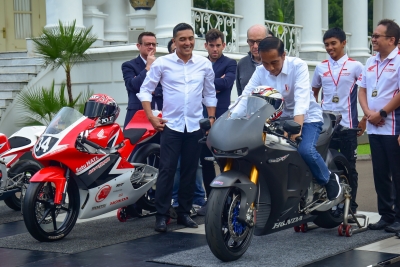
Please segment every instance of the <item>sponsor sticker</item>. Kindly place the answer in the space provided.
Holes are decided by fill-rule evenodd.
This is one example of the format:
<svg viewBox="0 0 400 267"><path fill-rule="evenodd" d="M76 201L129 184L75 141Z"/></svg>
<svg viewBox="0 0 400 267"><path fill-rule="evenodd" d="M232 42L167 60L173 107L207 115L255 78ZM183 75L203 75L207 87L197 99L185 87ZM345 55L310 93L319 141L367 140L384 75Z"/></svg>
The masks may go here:
<svg viewBox="0 0 400 267"><path fill-rule="evenodd" d="M113 205L123 202L129 199L127 198L129 197L125 197L111 202L110 201L110 206Z"/></svg>
<svg viewBox="0 0 400 267"><path fill-rule="evenodd" d="M96 202L100 202L104 200L109 194L111 190L111 186L107 185L106 185L102 187L96 195L95 200Z"/></svg>
<svg viewBox="0 0 400 267"><path fill-rule="evenodd" d="M110 161L110 157L107 157L106 159L101 162L91 169L88 173L88 175L92 174L93 172L101 168Z"/></svg>
<svg viewBox="0 0 400 267"><path fill-rule="evenodd" d="M284 161L289 155L288 153L287 155L274 159L270 159L269 158L268 163L276 163Z"/></svg>
<svg viewBox="0 0 400 267"><path fill-rule="evenodd" d="M94 210L98 210L106 207L106 204L101 204L103 205L100 205L92 207L92 212Z"/></svg>
<svg viewBox="0 0 400 267"><path fill-rule="evenodd" d="M288 225L298 222L302 220L302 216L298 216L300 217L294 217L296 218L289 219L283 222L275 223L272 229L275 229Z"/></svg>
<svg viewBox="0 0 400 267"><path fill-rule="evenodd" d="M223 185L223 182L221 181L213 181L212 184L221 185Z"/></svg>
<svg viewBox="0 0 400 267"><path fill-rule="evenodd" d="M76 173L78 173L90 166L92 164L99 159L98 156L96 156L86 162L85 164L78 168L76 168Z"/></svg>

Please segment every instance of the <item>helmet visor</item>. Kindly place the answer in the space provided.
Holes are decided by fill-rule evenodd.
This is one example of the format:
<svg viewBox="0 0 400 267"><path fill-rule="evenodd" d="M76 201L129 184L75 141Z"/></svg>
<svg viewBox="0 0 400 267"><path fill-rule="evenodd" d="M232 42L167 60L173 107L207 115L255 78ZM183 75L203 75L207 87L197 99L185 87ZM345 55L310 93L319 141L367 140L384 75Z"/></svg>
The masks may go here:
<svg viewBox="0 0 400 267"><path fill-rule="evenodd" d="M106 104L93 101L88 101L85 105L85 107L83 115L88 117L91 118L101 117L103 118L111 116L114 112L116 107L111 105Z"/></svg>

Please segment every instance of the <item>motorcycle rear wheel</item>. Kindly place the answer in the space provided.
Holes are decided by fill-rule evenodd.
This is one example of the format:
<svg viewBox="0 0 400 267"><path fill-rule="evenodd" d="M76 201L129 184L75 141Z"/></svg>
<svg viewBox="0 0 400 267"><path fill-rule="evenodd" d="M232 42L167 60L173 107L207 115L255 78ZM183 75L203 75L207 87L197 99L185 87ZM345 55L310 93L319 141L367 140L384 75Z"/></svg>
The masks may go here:
<svg viewBox="0 0 400 267"><path fill-rule="evenodd" d="M338 226L343 222L344 218L343 212L340 216L334 216L334 212L331 209L323 212L317 212L313 213L313 214L317 214L319 216L315 218L313 222L318 226L322 228L333 228ZM340 176L340 182L343 183L349 183L349 178L350 180L349 173L350 167L348 162L346 158L341 154L338 152L333 155L335 164L339 170L342 170L343 172Z"/></svg>
<svg viewBox="0 0 400 267"><path fill-rule="evenodd" d="M24 198L23 209L23 218L28 231L36 240L43 242L52 242L62 239L68 235L75 225L79 212L79 191L77 186L74 181L70 179L67 190L65 205L54 205L55 187L54 183L47 182L35 183L31 183L28 188Z"/></svg>
<svg viewBox="0 0 400 267"><path fill-rule="evenodd" d="M233 186L229 188L213 188L209 197L207 207L208 205L205 221L205 230L207 242L213 254L222 261L227 262L237 260L245 253L249 246L253 237L254 227L250 228L248 226L237 221L237 209L240 205L240 198L241 194L239 190ZM231 231L229 228L231 225Z"/></svg>
<svg viewBox="0 0 400 267"><path fill-rule="evenodd" d="M18 162L8 171L8 176L11 178L21 173L24 173L24 177L23 180L26 186L28 186L30 178L38 171L43 167L37 162L32 160L22 160ZM4 198L4 203L10 208L16 211L20 211L21 209L21 192L17 192L11 196L5 199Z"/></svg>

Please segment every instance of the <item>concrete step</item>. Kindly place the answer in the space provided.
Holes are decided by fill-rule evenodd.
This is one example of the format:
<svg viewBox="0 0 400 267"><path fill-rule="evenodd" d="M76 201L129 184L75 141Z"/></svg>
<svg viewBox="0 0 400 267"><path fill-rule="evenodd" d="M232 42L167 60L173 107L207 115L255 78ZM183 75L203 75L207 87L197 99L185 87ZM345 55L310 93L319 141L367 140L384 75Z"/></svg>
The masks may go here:
<svg viewBox="0 0 400 267"><path fill-rule="evenodd" d="M0 99L0 108L6 108L9 104L13 102L13 99Z"/></svg>
<svg viewBox="0 0 400 267"><path fill-rule="evenodd" d="M20 91L20 89L3 89L5 90L0 90L0 99L11 99L11 100L15 98L18 94Z"/></svg>
<svg viewBox="0 0 400 267"><path fill-rule="evenodd" d="M1 81L0 84L0 91L7 90L19 90L23 88L24 86L28 84L28 82L27 81L21 82L5 82Z"/></svg>
<svg viewBox="0 0 400 267"><path fill-rule="evenodd" d="M15 66L0 66L0 73L8 74L17 73L38 73L42 67L41 65L19 65Z"/></svg>
<svg viewBox="0 0 400 267"><path fill-rule="evenodd" d="M26 65L43 65L43 60L40 58L35 57L31 58L25 57L21 57L19 58L0 58L0 66L7 66Z"/></svg>
<svg viewBox="0 0 400 267"><path fill-rule="evenodd" d="M23 82L28 81L32 78L36 76L36 74L32 73L33 74L27 73L21 73L5 74L0 73L0 81L3 82Z"/></svg>
<svg viewBox="0 0 400 267"><path fill-rule="evenodd" d="M6 58L23 57L27 57L27 51L14 51L12 52L0 52L0 58Z"/></svg>

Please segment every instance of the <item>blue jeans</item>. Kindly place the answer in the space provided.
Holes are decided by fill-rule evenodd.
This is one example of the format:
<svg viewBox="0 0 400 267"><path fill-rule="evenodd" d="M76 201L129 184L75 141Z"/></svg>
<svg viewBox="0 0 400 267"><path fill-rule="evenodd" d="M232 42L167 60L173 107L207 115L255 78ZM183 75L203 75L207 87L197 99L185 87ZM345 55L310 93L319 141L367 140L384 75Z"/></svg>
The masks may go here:
<svg viewBox="0 0 400 267"><path fill-rule="evenodd" d="M329 170L321 156L316 149L316 144L322 129L323 122L314 122L310 123L304 123L302 129L302 140L298 148L299 153L310 169L312 173L318 184L325 185L329 180L330 173Z"/></svg>
<svg viewBox="0 0 400 267"><path fill-rule="evenodd" d="M196 186L193 198L193 204L200 205L198 206L203 206L205 201L205 191L203 185L202 170L199 164L197 171L196 172ZM177 205L178 201L179 180L180 178L180 159L179 157L177 168L174 179L173 191L172 198L174 201L174 206Z"/></svg>

